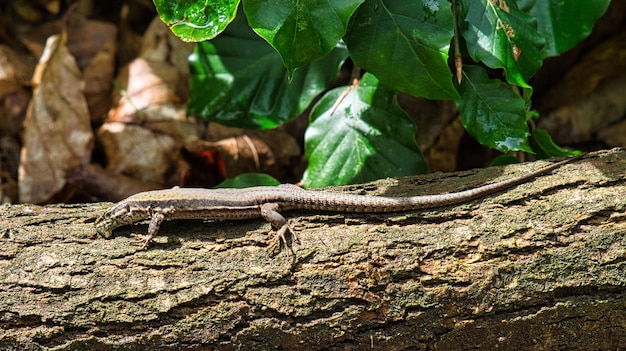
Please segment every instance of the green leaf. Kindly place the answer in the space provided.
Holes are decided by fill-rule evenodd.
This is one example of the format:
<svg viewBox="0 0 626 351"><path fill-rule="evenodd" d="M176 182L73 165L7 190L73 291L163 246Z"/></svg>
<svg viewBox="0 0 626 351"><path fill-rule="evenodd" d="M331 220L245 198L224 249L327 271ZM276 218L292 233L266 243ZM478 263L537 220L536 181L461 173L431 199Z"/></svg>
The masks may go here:
<svg viewBox="0 0 626 351"><path fill-rule="evenodd" d="M275 186L280 184L280 182L274 178L266 174L256 173L246 173L238 175L234 178L230 178L225 180L213 188L245 188L255 186Z"/></svg>
<svg viewBox="0 0 626 351"><path fill-rule="evenodd" d="M304 175L303 181L306 187L315 187L344 184L361 183L381 178L411 175L426 172L426 165L415 140L416 128L403 110L399 107L395 98L395 92L382 86L372 74L365 74L358 85L346 94L347 87L340 87L327 92L311 111L311 123L305 134L305 152L309 160L309 166Z"/></svg>
<svg viewBox="0 0 626 351"><path fill-rule="evenodd" d="M515 164L519 163L519 159L517 157L510 155L501 155L497 157L491 162L490 166L499 166L506 165Z"/></svg>
<svg viewBox="0 0 626 351"><path fill-rule="evenodd" d="M450 3L446 0L408 1L378 0L368 0L359 7L352 18L344 39L354 62L359 66L374 74L387 86L415 96L420 96L432 99L458 99L458 95L452 82L452 74L447 62L449 46L453 33L453 24Z"/></svg>
<svg viewBox="0 0 626 351"><path fill-rule="evenodd" d="M485 146L504 152L515 150L532 151L526 142L529 133L526 121L527 110L525 101L511 90L509 86L499 80L492 80L488 78L486 73L482 67L465 65L463 80L459 88L459 92L463 98L456 103L462 116L462 121L466 130Z"/></svg>
<svg viewBox="0 0 626 351"><path fill-rule="evenodd" d="M189 41L198 42L211 39L219 35L235 17L238 8L239 0L215 0L209 1L187 0L153 0L160 17L163 22L169 27L173 33L184 41Z"/></svg>
<svg viewBox="0 0 626 351"><path fill-rule="evenodd" d="M330 86L336 78L341 65L347 57L347 49L341 47L337 48L322 60L314 62L296 72L291 82L289 82L286 69L282 64L280 57L267 42L257 36L246 23L242 16L238 16L224 33L214 40L198 44L189 59L191 72L190 100L188 104L189 112L221 124L243 128L270 129L295 118L310 104L314 97Z"/></svg>
<svg viewBox="0 0 626 351"><path fill-rule="evenodd" d="M497 0L460 0L462 10L460 18L467 22L460 21L462 33L467 43L468 52L475 61L480 61L492 68L503 68L508 82L522 87L529 88L528 81L542 65L542 56L540 51L545 41L537 31L537 24L534 18L520 11L516 6L515 1Z"/></svg>
<svg viewBox="0 0 626 351"><path fill-rule="evenodd" d="M546 130L539 128L535 128L532 133L532 138L530 139L530 143L533 149L540 158L545 158L561 156L570 156L580 154L580 152L576 151L571 151L563 148L558 145L554 142L549 134Z"/></svg>
<svg viewBox="0 0 626 351"><path fill-rule="evenodd" d="M364 0L335 0L331 1L315 0L246 0L244 4L244 10L249 23L253 30L272 45L281 56L290 76L295 70L325 56L334 48L345 33L349 19L357 8Z"/></svg>
<svg viewBox="0 0 626 351"><path fill-rule="evenodd" d="M539 33L546 39L546 44L541 53L543 58L557 56L570 49L590 34L596 21L607 9L611 1L605 0L568 1L556 0L525 0L520 2L520 8L528 8L528 13L536 18L539 24L538 29Z"/></svg>

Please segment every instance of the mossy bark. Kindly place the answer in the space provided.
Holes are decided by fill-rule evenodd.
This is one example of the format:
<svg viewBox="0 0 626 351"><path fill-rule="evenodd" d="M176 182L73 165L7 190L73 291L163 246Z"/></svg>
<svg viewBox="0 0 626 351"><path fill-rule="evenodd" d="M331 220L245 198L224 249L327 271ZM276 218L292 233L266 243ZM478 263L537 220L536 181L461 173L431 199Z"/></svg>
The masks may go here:
<svg viewBox="0 0 626 351"><path fill-rule="evenodd" d="M146 251L139 250L131 233L146 233L146 224L120 228L110 240L95 237L93 222L109 205L103 204L39 206L7 205L0 207L0 350L65 350L294 349L311 350L332 349L377 350L426 349L451 350L488 349L616 349L626 345L626 155L621 149L593 154L533 181L480 200L439 209L393 214L345 214L302 212L286 212L299 240L294 258L286 249L278 253L265 247L270 227L262 220L217 222L183 221L166 223L155 243ZM540 167L542 163L385 181L345 188L341 190L365 194L397 196L451 191L513 176Z"/></svg>

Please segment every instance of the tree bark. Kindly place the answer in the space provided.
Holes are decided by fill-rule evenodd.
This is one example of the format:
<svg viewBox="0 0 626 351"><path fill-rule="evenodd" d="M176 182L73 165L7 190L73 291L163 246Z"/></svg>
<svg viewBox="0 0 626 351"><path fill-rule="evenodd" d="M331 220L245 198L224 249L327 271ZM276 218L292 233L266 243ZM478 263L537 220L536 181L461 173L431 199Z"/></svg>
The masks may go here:
<svg viewBox="0 0 626 351"><path fill-rule="evenodd" d="M442 350L496 349L502 350L617 349L626 344L626 151L614 150L595 153L527 183L482 199L438 209L393 214L342 214L294 211L285 213L297 234L296 255L266 248L271 228L262 219L224 222L182 221L164 223L156 242L146 251L139 250L132 233L146 234L146 223L117 229L110 240L95 237L93 222L110 204L54 205L50 206L10 205L0 206L0 349L30 350L145 349L175 350L328 349L367 350L435 349ZM438 193L466 188L524 173L546 164L538 162L513 166L381 181L339 189L356 193L393 196Z"/></svg>

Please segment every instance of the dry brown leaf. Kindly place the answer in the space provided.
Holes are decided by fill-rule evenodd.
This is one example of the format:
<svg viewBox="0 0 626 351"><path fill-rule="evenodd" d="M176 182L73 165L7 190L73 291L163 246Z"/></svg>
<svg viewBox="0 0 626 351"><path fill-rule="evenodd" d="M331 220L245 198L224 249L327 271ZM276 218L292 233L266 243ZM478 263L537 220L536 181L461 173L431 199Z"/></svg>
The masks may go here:
<svg viewBox="0 0 626 351"><path fill-rule="evenodd" d="M131 8L130 4L126 3L121 6L120 14L118 52L117 56L119 65L124 66L137 57L143 39L141 34L135 31L133 24L133 19L131 13Z"/></svg>
<svg viewBox="0 0 626 351"><path fill-rule="evenodd" d="M12 136L2 136L0 139L0 150L2 150L0 165L0 203L14 203L18 201L17 170L19 166L20 143Z"/></svg>
<svg viewBox="0 0 626 351"><path fill-rule="evenodd" d="M85 53L91 57L88 63L83 69L83 79L85 82L85 93L92 121L99 123L103 121L111 105L111 98L112 80L114 76L116 47L116 28L112 25L100 22L91 21L87 21L85 30L88 36L83 40L93 43L95 40L99 45L94 47L90 46L90 50ZM91 50L97 50L93 56Z"/></svg>
<svg viewBox="0 0 626 351"><path fill-rule="evenodd" d="M22 126L26 112L30 95L24 88L15 81L3 80L0 79L0 135L17 137L18 133Z"/></svg>
<svg viewBox="0 0 626 351"><path fill-rule="evenodd" d="M95 164L90 164L75 169L69 177L71 182L83 195L87 195L86 200L104 200L117 202L139 192L159 189L163 186L156 184L151 184L142 182L130 177L113 173L106 170Z"/></svg>
<svg viewBox="0 0 626 351"><path fill-rule="evenodd" d="M73 13L70 17L67 26L68 39L66 45L69 51L75 58L76 63L81 70L88 66L92 59L100 52L103 47L109 45L110 41L115 39L117 29L110 23L86 19L79 14ZM48 38L61 32L64 27L63 18L53 22L47 22L32 28L18 38L37 58L42 55Z"/></svg>
<svg viewBox="0 0 626 351"><path fill-rule="evenodd" d="M107 161L107 169L118 174L128 175L146 182L167 185L177 184L184 169L188 167L185 163L181 163L181 150L187 139L196 139L199 134L194 120L186 116L189 74L186 59L191 52L193 45L181 42L156 16L144 36L144 43L140 51L143 55L137 58L121 69L114 88L114 106L109 112L107 119L98 132L98 137Z"/></svg>
<svg viewBox="0 0 626 351"><path fill-rule="evenodd" d="M169 135L179 142L184 145L190 140L196 140L200 134L199 127L193 118L187 118L186 113L186 109L184 104L162 104L164 105L147 106L144 110L145 115L150 116L150 120L143 125L153 131L163 133Z"/></svg>
<svg viewBox="0 0 626 351"><path fill-rule="evenodd" d="M67 184L66 176L69 171L78 166L89 162L92 149L93 139L88 108L83 94L84 84L81 78L81 73L73 57L65 45L67 40L66 33L50 37L35 72L33 79L33 96L28 108L25 122L19 174L19 194L21 202L42 203L64 199L69 195L64 191Z"/></svg>
<svg viewBox="0 0 626 351"><path fill-rule="evenodd" d="M172 34L171 30L157 16L153 20L144 35L144 41L139 53L139 57L152 61L163 62L167 62L178 71L186 83L189 76L189 70L188 57L193 50L194 45L192 43L182 42L179 38ZM179 91L179 95L183 96L187 95L188 84L180 85L183 90Z"/></svg>
<svg viewBox="0 0 626 351"><path fill-rule="evenodd" d="M104 49L97 55L96 55L89 65L83 70L83 78L86 84L84 93L87 101L92 121L96 123L102 123L111 105L110 95L112 86L111 82L113 78L114 70L114 51Z"/></svg>
<svg viewBox="0 0 626 351"><path fill-rule="evenodd" d="M188 95L189 73L187 61L187 56L191 53L193 45L181 42L156 16L144 35L144 43L140 52L140 56L121 69L116 81L114 102L116 106L110 111L107 120L111 121L139 123L139 122L173 120L181 121L181 114L170 106L178 106L184 111ZM162 105L172 110L173 114L169 115L161 113L152 114ZM183 114L183 120L193 124L193 121L187 120Z"/></svg>
<svg viewBox="0 0 626 351"><path fill-rule="evenodd" d="M601 141L606 145L610 147L622 147L626 146L626 119L619 122L610 126L599 131L597 135L597 139ZM622 89L626 88L626 83L622 88L621 92L625 91Z"/></svg>
<svg viewBox="0 0 626 351"><path fill-rule="evenodd" d="M79 14L73 13L69 18L67 47L75 59L79 67L83 72L83 79L85 83L85 94L92 120L101 123L110 107L111 82L113 78L115 67L115 55L117 47L116 39L117 33L116 27L110 23L86 19ZM45 39L54 34L59 33L63 25L62 20L54 21L33 28L19 39L38 57L41 56Z"/></svg>
<svg viewBox="0 0 626 351"><path fill-rule="evenodd" d="M23 86L28 86L33 73L36 61L32 56L17 52L10 47L5 45L0 45L0 80L13 81Z"/></svg>
<svg viewBox="0 0 626 351"><path fill-rule="evenodd" d="M23 123L30 94L24 87L30 85L30 80L32 76L36 62L31 56L16 52L11 48L5 45L0 45L0 135L9 136L16 136Z"/></svg>
<svg viewBox="0 0 626 351"><path fill-rule="evenodd" d="M153 132L146 128L136 125L117 122L105 123L98 131L98 139L103 148L106 157L108 161L106 169L116 174L122 174L147 183L172 186L178 184L180 173L177 169L181 146L169 135Z"/></svg>
<svg viewBox="0 0 626 351"><path fill-rule="evenodd" d="M559 144L578 144L593 140L598 133L605 129L611 129L626 113L626 96L624 92L626 85L626 29L596 47L586 55L575 65L545 95L538 109L542 117L537 126L550 130L551 137Z"/></svg>
<svg viewBox="0 0 626 351"><path fill-rule="evenodd" d="M115 108L110 111L107 121L113 122L139 123L150 119L145 111L148 107L169 104L183 104L185 100L177 95L174 88L182 78L176 70L166 63L147 60L140 58L134 60L127 66L122 68L116 80L119 84L116 88L117 102Z"/></svg>
<svg viewBox="0 0 626 351"><path fill-rule="evenodd" d="M17 201L17 178L20 148L18 139L25 117L30 98L30 92L24 87L29 85L36 62L31 56L20 53L5 45L0 45L0 199L1 203Z"/></svg>
<svg viewBox="0 0 626 351"><path fill-rule="evenodd" d="M286 169L291 169L293 159L298 157L302 152L294 137L280 128L264 131L257 131L228 127L217 124L209 124L208 134L214 142L202 142L190 143L185 146L192 152L196 154L205 149L212 148L218 150L226 166L226 177L233 177L245 172L257 172L266 173L278 178L284 178Z"/></svg>

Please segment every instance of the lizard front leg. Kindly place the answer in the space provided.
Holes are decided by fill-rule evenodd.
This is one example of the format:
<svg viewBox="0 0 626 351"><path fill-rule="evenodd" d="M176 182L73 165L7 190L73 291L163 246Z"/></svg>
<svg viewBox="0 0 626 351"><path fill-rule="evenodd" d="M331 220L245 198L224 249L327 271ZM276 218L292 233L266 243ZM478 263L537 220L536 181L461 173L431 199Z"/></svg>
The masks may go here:
<svg viewBox="0 0 626 351"><path fill-rule="evenodd" d="M269 242L269 247L273 246L276 241L279 240L290 250L293 255L296 255L291 244L287 239L286 235L288 232L297 243L298 240L294 233L288 225L286 219L279 213L280 207L277 203L265 203L261 205L261 214L263 218L271 224L273 228L277 229L276 235Z"/></svg>
<svg viewBox="0 0 626 351"><path fill-rule="evenodd" d="M155 235L157 235L160 228L161 223L163 222L167 215L174 213L175 209L171 207L164 209L159 208L149 209L149 211L151 218L148 228L147 234L141 242L143 243L141 249L146 250L149 244L152 240Z"/></svg>

